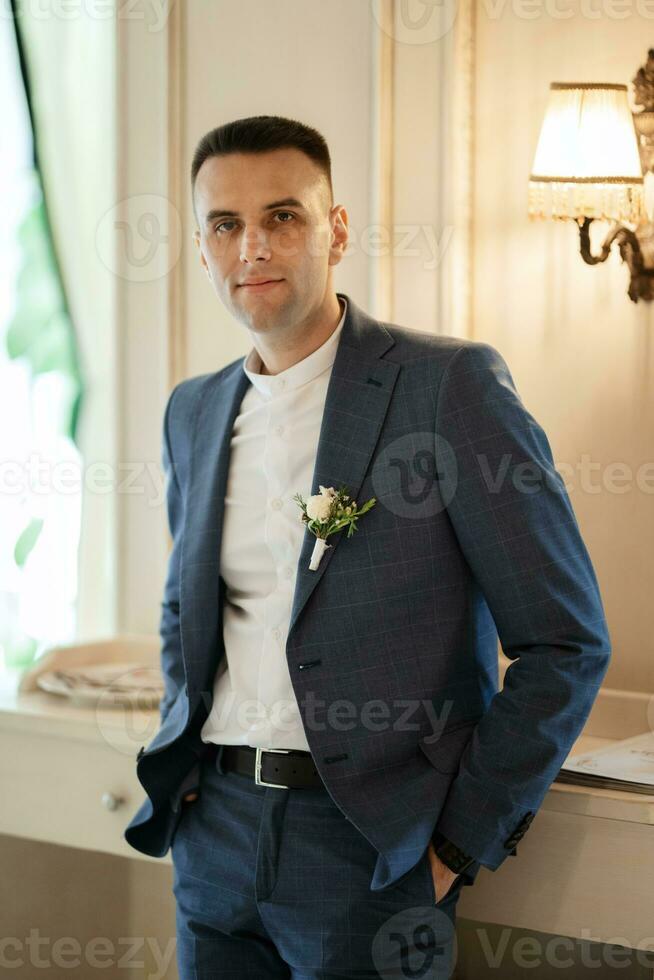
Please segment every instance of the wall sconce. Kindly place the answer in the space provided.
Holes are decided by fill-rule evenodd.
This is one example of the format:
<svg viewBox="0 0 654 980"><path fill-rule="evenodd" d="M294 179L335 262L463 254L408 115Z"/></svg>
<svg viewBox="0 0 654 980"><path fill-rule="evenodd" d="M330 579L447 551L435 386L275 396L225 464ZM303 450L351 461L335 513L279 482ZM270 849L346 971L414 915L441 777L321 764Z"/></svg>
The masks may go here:
<svg viewBox="0 0 654 980"><path fill-rule="evenodd" d="M592 265L606 261L612 245L617 242L622 260L627 264L630 274L628 294L632 301L654 299L654 267L646 265L644 252L651 255L652 230L645 203L643 170L650 171L654 151L654 84L654 52L652 48L647 63L633 79L637 103L643 105L643 111L633 114L627 101L627 85L596 83L552 83L546 112L540 134L529 181L529 216L578 221L580 234L580 253L585 262ZM597 255L591 253L590 224L597 218L614 222ZM640 132L640 149L635 129Z"/></svg>

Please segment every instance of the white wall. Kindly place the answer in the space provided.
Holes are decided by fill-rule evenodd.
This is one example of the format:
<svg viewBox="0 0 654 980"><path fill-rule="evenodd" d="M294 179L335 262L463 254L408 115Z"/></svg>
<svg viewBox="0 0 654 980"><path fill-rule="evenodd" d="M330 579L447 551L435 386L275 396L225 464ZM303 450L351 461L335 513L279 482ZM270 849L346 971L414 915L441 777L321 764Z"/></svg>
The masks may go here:
<svg viewBox="0 0 654 980"><path fill-rule="evenodd" d="M238 3L196 3L186 6L184 133L180 153L187 174L196 143L207 131L230 120L257 114L277 114L295 118L320 130L330 147L335 202L347 206L352 246L334 273L334 285L365 305L368 299L368 261L360 246L361 234L370 222L371 120L371 41L374 25L368 3L334 0L327 4L314 0L280 0L264 4L256 0L242 0ZM187 352L186 374L193 375L217 368L246 353L252 346L247 330L224 310L200 266L197 250L191 239L196 226L191 207L190 180L184 182L182 252L184 270Z"/></svg>
<svg viewBox="0 0 654 980"><path fill-rule="evenodd" d="M548 432L556 464L578 467L585 455L596 468L585 491L578 468L571 478L571 499L599 578L615 652L605 683L618 688L654 690L650 611L654 561L654 494L639 492L633 479L627 492L611 492L608 466L621 460L635 473L639 465L654 457L654 312L651 305L631 303L626 294L628 273L615 254L603 265L588 267L578 255L579 237L575 223L529 222L527 215L527 181L551 81L600 81L628 83L645 59L654 33L654 21L637 15L636 4L621 6L629 15L620 21L604 13L594 20L580 15L580 4L560 2L557 7L577 10L570 20L554 19L535 4L523 8L540 14L531 20L516 14L519 4L477 5L474 216L474 337L495 345L506 358L524 402ZM598 1L591 6L600 12L614 9Z"/></svg>

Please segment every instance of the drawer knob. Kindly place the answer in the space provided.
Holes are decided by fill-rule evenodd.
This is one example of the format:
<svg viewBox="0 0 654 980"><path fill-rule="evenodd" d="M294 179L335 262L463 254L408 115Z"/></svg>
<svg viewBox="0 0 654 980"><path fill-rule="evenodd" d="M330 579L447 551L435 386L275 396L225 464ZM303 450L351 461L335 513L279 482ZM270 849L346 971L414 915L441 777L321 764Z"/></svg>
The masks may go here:
<svg viewBox="0 0 654 980"><path fill-rule="evenodd" d="M105 792L102 796L101 801L103 806L110 811L114 811L120 807L124 802L124 798L116 795L110 792Z"/></svg>

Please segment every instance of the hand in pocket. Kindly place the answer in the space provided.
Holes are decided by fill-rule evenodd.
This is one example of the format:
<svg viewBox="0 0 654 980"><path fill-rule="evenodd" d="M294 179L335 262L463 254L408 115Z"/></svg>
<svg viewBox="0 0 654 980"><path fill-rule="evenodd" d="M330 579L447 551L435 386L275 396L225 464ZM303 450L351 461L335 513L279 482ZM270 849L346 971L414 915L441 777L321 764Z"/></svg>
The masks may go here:
<svg viewBox="0 0 654 980"><path fill-rule="evenodd" d="M437 902L440 902L449 892L454 883L459 876L443 863L435 852L432 841L428 845L428 854L433 883Z"/></svg>
<svg viewBox="0 0 654 980"><path fill-rule="evenodd" d="M183 802L190 802L194 801L198 798L200 789L200 763L196 762L180 784L176 792L177 798Z"/></svg>

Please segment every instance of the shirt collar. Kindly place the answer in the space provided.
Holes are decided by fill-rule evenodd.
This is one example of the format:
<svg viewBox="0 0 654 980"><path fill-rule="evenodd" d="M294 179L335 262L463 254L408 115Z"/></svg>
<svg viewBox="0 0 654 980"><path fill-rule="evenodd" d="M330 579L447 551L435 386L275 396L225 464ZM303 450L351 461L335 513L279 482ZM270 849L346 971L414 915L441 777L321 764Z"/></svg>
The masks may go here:
<svg viewBox="0 0 654 980"><path fill-rule="evenodd" d="M251 349L243 363L243 369L252 384L263 396L270 397L293 390L313 380L331 366L335 358L339 339L347 311L347 300L339 295L339 300L343 306L341 318L336 328L323 344L309 355L285 370L275 375L267 375L259 373L262 365L261 359L255 347Z"/></svg>

